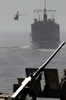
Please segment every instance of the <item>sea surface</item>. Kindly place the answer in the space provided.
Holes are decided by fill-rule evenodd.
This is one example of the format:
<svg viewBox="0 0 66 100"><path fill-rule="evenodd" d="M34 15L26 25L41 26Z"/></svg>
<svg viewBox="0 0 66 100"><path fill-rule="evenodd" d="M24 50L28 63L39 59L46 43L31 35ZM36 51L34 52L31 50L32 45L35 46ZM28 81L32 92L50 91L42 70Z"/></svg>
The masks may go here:
<svg viewBox="0 0 66 100"><path fill-rule="evenodd" d="M20 31L0 31L0 92L5 93L13 94L13 84L17 84L18 83L17 78L25 78L26 76L25 72L25 68L39 68L51 55L55 50L56 49L40 49L34 50L30 48L30 39L29 37L30 31L24 31L26 32ZM66 69L66 45L64 45L61 49L49 63L46 67L47 68L56 68L58 69L59 83L60 83L62 75L64 74L64 69ZM66 43L66 34L65 32L61 32L60 37L61 41L65 41ZM42 89L44 84L44 74L42 77Z"/></svg>

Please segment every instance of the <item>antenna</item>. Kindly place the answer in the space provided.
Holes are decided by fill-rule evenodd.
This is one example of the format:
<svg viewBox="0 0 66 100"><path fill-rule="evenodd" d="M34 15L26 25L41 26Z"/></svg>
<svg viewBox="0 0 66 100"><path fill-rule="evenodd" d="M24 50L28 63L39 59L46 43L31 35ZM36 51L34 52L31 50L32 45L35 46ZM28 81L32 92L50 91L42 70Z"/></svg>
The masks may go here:
<svg viewBox="0 0 66 100"><path fill-rule="evenodd" d="M46 0L44 0L44 7L46 10Z"/></svg>
<svg viewBox="0 0 66 100"><path fill-rule="evenodd" d="M46 22L47 22L47 17L46 10L47 12L46 7L46 0L44 0L44 10L43 21Z"/></svg>
<svg viewBox="0 0 66 100"><path fill-rule="evenodd" d="M46 14L46 0L44 0L44 14Z"/></svg>

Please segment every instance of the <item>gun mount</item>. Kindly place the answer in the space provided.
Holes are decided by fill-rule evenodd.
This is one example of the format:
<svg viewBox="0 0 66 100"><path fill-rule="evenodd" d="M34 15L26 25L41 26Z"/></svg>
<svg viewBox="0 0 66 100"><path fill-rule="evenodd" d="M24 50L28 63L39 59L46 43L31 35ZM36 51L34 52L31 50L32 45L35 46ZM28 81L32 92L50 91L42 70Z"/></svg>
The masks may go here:
<svg viewBox="0 0 66 100"><path fill-rule="evenodd" d="M59 84L58 76L58 72L57 69L44 69L46 66L50 61L56 54L61 48L65 43L66 42L62 42L61 44L49 58L42 66L37 69L27 69L26 67L27 78L26 78L23 80L19 82L19 78L18 81L18 83L21 83L17 85L15 89L15 84L14 87L14 94L8 99L11 100L22 100L26 99L27 94L28 95L31 96L33 100L36 100L36 97L40 97L55 98L60 98L60 100L64 100L66 99L65 94L66 96L66 92L63 91L64 86L66 86L66 77L64 81L63 79L64 82L62 82ZM45 81L45 85L43 91L41 90L41 86L40 82L41 80L41 76L44 71ZM59 95L62 94L62 97ZM62 84L63 83L65 84Z"/></svg>

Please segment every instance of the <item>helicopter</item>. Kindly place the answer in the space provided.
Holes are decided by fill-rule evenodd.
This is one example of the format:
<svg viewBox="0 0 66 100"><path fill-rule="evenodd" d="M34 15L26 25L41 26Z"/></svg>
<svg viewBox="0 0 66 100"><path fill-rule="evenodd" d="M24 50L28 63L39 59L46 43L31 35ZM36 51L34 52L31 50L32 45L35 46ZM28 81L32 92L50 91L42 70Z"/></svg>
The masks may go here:
<svg viewBox="0 0 66 100"><path fill-rule="evenodd" d="M18 20L19 16L23 16L28 14L19 14L19 12L18 10L14 17L14 20Z"/></svg>
<svg viewBox="0 0 66 100"><path fill-rule="evenodd" d="M19 16L23 16L28 14L19 14L19 12L18 10L14 17L14 20L18 20L19 18ZM8 15L14 15L12 14L5 14Z"/></svg>

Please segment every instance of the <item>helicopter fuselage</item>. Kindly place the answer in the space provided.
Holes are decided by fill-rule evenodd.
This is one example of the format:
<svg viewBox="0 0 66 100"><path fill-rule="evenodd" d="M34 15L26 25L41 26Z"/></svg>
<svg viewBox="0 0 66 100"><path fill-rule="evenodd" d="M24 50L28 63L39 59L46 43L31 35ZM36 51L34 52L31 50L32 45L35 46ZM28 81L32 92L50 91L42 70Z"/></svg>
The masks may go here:
<svg viewBox="0 0 66 100"><path fill-rule="evenodd" d="M19 16L19 15L16 14L14 18L14 20L18 20Z"/></svg>

